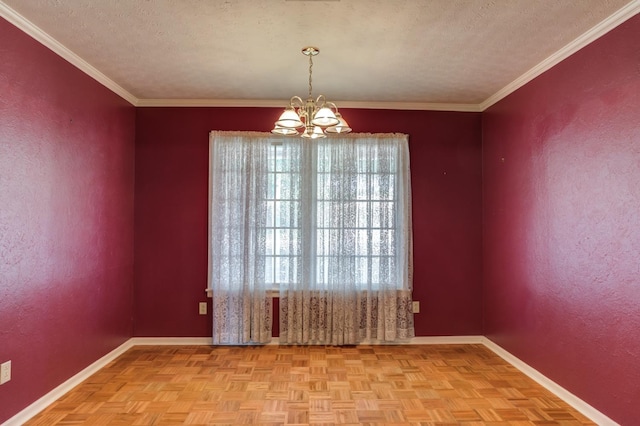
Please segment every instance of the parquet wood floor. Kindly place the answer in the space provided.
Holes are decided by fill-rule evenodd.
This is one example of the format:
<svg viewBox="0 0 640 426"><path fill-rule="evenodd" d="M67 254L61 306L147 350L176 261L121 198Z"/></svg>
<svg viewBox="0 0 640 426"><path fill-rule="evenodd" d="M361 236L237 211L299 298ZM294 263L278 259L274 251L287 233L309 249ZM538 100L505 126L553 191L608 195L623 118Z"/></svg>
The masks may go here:
<svg viewBox="0 0 640 426"><path fill-rule="evenodd" d="M136 346L106 366L27 423L32 426L73 425L238 425L243 424L288 425L335 424L370 425L593 425L589 420L482 345L418 345L388 346L378 345L349 347L297 346L214 347L206 346Z"/></svg>

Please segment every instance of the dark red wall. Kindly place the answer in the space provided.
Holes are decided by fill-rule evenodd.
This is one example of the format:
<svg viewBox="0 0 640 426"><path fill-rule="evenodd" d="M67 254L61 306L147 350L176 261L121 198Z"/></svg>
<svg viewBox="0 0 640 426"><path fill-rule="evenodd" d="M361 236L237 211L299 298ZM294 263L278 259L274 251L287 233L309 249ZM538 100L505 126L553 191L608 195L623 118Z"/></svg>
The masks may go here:
<svg viewBox="0 0 640 426"><path fill-rule="evenodd" d="M637 16L585 48L489 109L483 114L484 218L484 297L485 334L495 342L564 387L622 424L638 424L640 392L640 18Z"/></svg>
<svg viewBox="0 0 640 426"><path fill-rule="evenodd" d="M269 131L281 110L276 108L137 108L136 134L135 265L135 336L211 336L211 317L198 315L197 302L206 300L204 291L207 283L208 134L212 130L246 130ZM481 114L425 111L346 110L342 113L357 132L400 132L409 134L412 172L415 274L414 279L415 300L421 301L421 313L415 316L417 336L482 334L481 297Z"/></svg>
<svg viewBox="0 0 640 426"><path fill-rule="evenodd" d="M12 360L12 380L0 387L0 424L55 387L131 337L133 266L133 200L135 113L132 106L0 17L0 362Z"/></svg>

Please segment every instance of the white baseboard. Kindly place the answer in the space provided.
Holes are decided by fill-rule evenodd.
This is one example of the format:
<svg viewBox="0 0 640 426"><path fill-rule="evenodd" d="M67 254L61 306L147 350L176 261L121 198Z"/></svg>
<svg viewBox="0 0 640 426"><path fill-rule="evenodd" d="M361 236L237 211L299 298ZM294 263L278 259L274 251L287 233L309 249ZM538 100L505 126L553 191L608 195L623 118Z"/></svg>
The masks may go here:
<svg viewBox="0 0 640 426"><path fill-rule="evenodd" d="M404 344L482 344L542 386L566 402L571 406L591 420L601 426L621 426L593 407L502 348L484 336L422 336L414 338ZM208 337L134 337L87 367L39 399L5 422L0 426L20 426L43 410L66 393L126 351L134 346L151 345L212 345L212 339ZM270 344L278 344L276 339Z"/></svg>
<svg viewBox="0 0 640 426"><path fill-rule="evenodd" d="M536 382L554 394L595 423L601 426L620 426L620 425L598 410L573 394L518 358L507 351L486 337L482 337L482 343L489 349Z"/></svg>
<svg viewBox="0 0 640 426"><path fill-rule="evenodd" d="M472 335L470 336L424 336L416 337L412 338L409 344L419 345L436 344L484 344L484 336L476 335Z"/></svg>
<svg viewBox="0 0 640 426"><path fill-rule="evenodd" d="M42 411L58 399L102 368L132 347L131 338L115 349L96 361L49 392L3 423L2 426L20 426Z"/></svg>
<svg viewBox="0 0 640 426"><path fill-rule="evenodd" d="M208 337L134 337L129 340L131 346L142 345L212 345L212 338ZM412 345L425 344L484 344L485 339L484 336L476 335L478 336L427 336L415 337L407 341L401 342L394 342L389 344L408 344ZM279 345L278 338L274 337L267 345ZM366 342L363 344L388 344L384 342L373 341L371 342Z"/></svg>
<svg viewBox="0 0 640 426"><path fill-rule="evenodd" d="M129 340L129 342L132 342L132 346L141 345L208 345L212 345L212 337L134 337Z"/></svg>

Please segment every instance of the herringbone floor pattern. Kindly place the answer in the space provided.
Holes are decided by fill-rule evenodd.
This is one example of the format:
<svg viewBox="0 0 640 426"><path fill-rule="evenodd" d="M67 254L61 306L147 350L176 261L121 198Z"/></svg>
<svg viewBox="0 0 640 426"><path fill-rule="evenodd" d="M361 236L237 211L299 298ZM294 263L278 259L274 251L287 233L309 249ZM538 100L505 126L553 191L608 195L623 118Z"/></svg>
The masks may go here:
<svg viewBox="0 0 640 426"><path fill-rule="evenodd" d="M558 398L528 378L482 345L423 345L381 346L347 347L299 346L214 347L204 346L135 346L60 399L30 421L27 425L232 425L249 424L282 425L338 424L369 425L587 425L593 424Z"/></svg>

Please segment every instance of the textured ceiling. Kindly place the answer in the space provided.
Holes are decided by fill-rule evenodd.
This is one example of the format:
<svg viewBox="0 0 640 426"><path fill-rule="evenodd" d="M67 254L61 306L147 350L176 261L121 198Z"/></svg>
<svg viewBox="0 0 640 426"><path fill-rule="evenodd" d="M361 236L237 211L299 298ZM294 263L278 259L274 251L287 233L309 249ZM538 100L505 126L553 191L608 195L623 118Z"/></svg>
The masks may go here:
<svg viewBox="0 0 640 426"><path fill-rule="evenodd" d="M638 0L450 0L164 0L2 0L0 4L4 16L14 15L49 36L118 86L136 103L152 100L231 100L251 102L283 101L294 95L307 97L308 59L300 53L302 46L316 45L322 53L313 60L314 95L323 94L330 100L370 103L454 104L480 105L557 52L622 11L638 13Z"/></svg>

